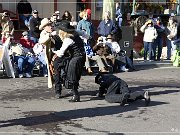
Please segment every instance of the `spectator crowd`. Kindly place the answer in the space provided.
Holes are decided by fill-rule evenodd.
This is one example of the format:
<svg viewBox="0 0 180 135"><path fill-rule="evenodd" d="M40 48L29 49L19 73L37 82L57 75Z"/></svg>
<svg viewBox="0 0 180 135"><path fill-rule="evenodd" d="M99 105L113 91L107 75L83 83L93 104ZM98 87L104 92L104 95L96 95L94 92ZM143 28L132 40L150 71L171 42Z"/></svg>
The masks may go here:
<svg viewBox="0 0 180 135"><path fill-rule="evenodd" d="M13 23L10 18L10 14L7 12L2 13L0 16L1 27L2 27L1 37L2 45L9 41L10 42L8 48L12 59L13 65L16 64L17 66L17 75L20 79L24 76L28 77L32 77L32 72L37 62L39 62L41 67L43 76L47 77L48 75L46 56L47 51L47 46L41 41L40 36L41 35L47 36L46 32L48 32L50 37L52 37L54 46L53 52L61 49L62 41L58 35L58 28L60 23L65 20L69 22L79 35L82 40L84 44L84 48L86 53L85 66L88 74L93 74L92 66L97 65L100 72L118 72L131 71L135 69L133 65L132 60L125 54L126 52L120 48L119 42L121 38L121 26L126 25L132 26L131 18L129 13L127 13L127 19L122 19L122 15L119 3L116 3L116 17L113 21L110 16L111 13L109 11L105 11L103 18L96 29L91 19L91 9L86 9L80 12L79 16L79 20L76 25L73 20L73 16L71 15L70 11L64 11L62 17L59 11L55 11L50 17L46 17L48 18L49 23L45 25L50 27L44 27L45 20L39 17L39 13L37 10L33 10L30 3L26 0L21 0L17 5L17 10L19 15L19 19L22 21L27 28L27 31L22 32L22 37L17 41L14 40L14 28ZM146 22L139 30L144 33L143 43L144 41L144 61L153 61L155 60L160 61L162 52L163 44L163 38L164 34L166 35L167 55L167 60L170 60L173 53L176 49L176 45L179 41L178 23L173 15L170 16L167 26L164 26L160 17L154 18L152 14L150 14ZM95 34L98 34L98 38L96 42L95 38ZM43 33L44 29L46 33ZM7 40L9 38L12 40Z"/></svg>

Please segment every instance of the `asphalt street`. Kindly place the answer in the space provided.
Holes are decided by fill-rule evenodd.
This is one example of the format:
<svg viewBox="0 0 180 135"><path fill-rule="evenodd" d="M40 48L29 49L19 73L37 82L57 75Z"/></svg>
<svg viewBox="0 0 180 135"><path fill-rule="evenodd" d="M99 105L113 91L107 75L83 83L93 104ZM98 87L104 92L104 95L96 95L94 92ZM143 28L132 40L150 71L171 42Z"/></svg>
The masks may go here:
<svg viewBox="0 0 180 135"><path fill-rule="evenodd" d="M102 99L100 99L95 96L98 89L98 85L94 83L94 76L83 75L80 82L80 87L79 89L81 97L81 102L73 103L69 103L68 101L71 97L69 93L69 90L63 89L64 98L60 99L55 99L53 90L47 88L47 78L42 77L24 78L18 79L20 78L10 79L1 77L0 82L0 134L69 134L67 135L76 134L112 134L116 133L120 135L136 134L139 135L151 134L156 135L165 134L169 135L174 134L180 134L180 79L180 68L168 67L163 67L159 68L152 68L131 72L117 73L116 75L127 82L131 91L136 91L149 90L151 95L151 101L150 106L146 107L143 100L139 100L132 103L126 104L123 108L117 103L109 103Z"/></svg>

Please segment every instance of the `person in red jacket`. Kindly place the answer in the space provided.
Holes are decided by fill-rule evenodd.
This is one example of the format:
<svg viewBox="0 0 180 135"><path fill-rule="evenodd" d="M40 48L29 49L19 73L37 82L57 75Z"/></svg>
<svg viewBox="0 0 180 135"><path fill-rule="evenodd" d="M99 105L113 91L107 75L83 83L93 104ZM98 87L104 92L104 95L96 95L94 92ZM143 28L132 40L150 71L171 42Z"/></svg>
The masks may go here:
<svg viewBox="0 0 180 135"><path fill-rule="evenodd" d="M22 37L20 39L20 44L24 47L28 49L32 49L34 46L35 45L33 41L29 39L29 35L27 31L25 31L22 33Z"/></svg>

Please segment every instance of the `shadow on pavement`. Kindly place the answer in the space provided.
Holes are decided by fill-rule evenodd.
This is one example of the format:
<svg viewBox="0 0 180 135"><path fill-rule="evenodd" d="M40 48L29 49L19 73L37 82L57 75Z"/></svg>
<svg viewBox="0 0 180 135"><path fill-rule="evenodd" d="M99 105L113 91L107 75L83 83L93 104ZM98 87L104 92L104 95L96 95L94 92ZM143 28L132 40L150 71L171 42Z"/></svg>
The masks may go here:
<svg viewBox="0 0 180 135"><path fill-rule="evenodd" d="M180 87L172 86L164 85L166 86L152 85L145 85L145 86L131 87L129 87L129 88L131 92L138 91L142 91L146 89L146 90L149 89L156 87L160 87L165 89L164 90L154 91L150 91L150 95L160 95L165 94L176 93L180 92L180 90L165 90L169 88L167 87L171 88L175 88L180 89Z"/></svg>
<svg viewBox="0 0 180 135"><path fill-rule="evenodd" d="M54 123L59 124L63 124L63 122L72 121L70 120L74 121L76 119L88 117L89 118L100 116L112 115L130 111L137 110L141 107L144 107L144 104L140 103L132 105L122 107L118 105L101 107L89 108L85 108L81 109L71 110L59 112L49 112L43 111L25 112L26 116L26 118L22 118L9 120L5 121L0 121L0 128L5 127L20 125L27 127L35 126L43 124L53 124ZM169 104L166 102L152 101L150 105L151 106L156 106L165 104ZM46 127L45 125L43 126Z"/></svg>

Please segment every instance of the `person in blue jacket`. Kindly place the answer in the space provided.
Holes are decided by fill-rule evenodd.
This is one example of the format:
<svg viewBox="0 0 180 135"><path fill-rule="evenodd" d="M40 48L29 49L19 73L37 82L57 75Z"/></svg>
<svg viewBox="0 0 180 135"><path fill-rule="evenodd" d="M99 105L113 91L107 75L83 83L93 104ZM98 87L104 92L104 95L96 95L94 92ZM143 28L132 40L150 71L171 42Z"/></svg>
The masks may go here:
<svg viewBox="0 0 180 135"><path fill-rule="evenodd" d="M100 23L97 29L97 31L100 37L101 36L106 37L111 34L114 34L117 30L117 28L114 22L112 22L114 21L110 19L110 12L109 11L105 11L104 16L104 18Z"/></svg>

